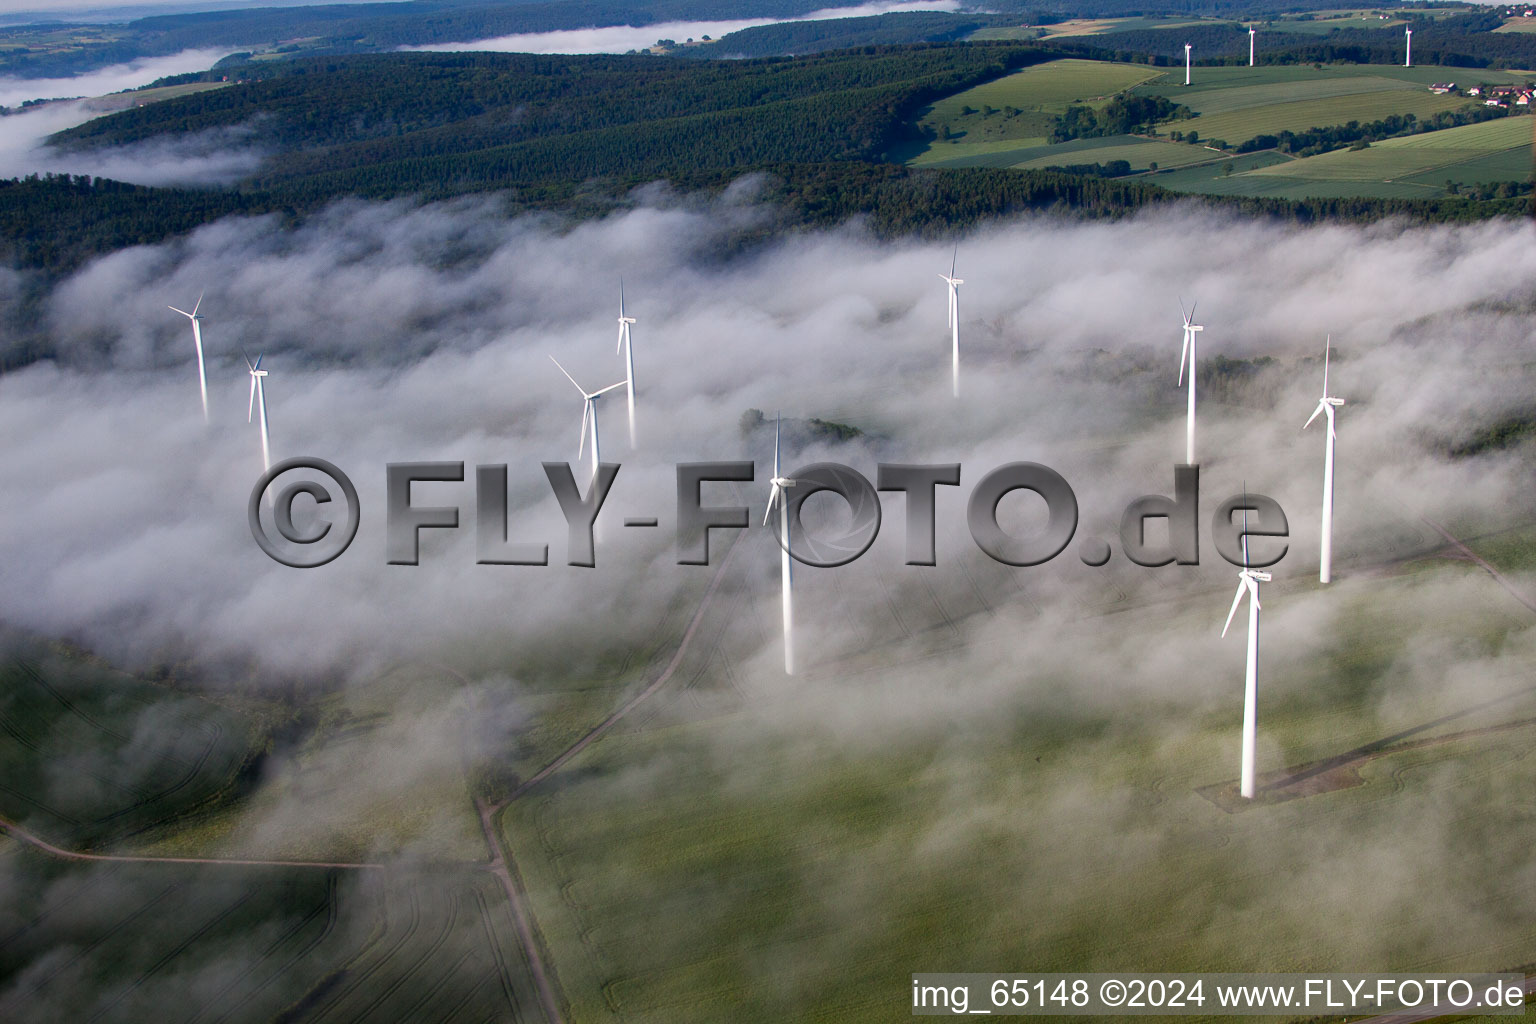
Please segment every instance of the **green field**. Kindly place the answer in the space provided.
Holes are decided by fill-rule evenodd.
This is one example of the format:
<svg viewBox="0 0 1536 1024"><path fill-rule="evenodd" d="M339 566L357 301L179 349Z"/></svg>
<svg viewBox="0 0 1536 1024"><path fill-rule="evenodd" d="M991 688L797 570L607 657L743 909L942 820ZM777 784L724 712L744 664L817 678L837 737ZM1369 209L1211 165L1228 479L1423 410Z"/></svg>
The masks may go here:
<svg viewBox="0 0 1536 1024"><path fill-rule="evenodd" d="M543 1022L519 949L505 898L489 875L396 872L386 876L318 870L139 864L64 867L22 851L6 865L21 884L0 907L0 976L16 983L0 990L0 1018L19 1024L43 1024L50 1021L176 1021L185 1024L255 1024L280 1020L406 1020Z"/></svg>
<svg viewBox="0 0 1536 1024"><path fill-rule="evenodd" d="M1393 580L1360 580L1339 590L1341 641L1328 658L1274 663L1261 722L1277 787L1309 774L1278 769L1341 759L1326 788L1232 813L1219 794L1234 778L1234 703L1175 725L1154 698L1119 710L1118 723L1052 712L1028 695L1049 687L1043 666L1019 667L1016 706L977 717L944 712L916 717L898 743L878 748L860 741L857 720L819 723L757 692L746 712L725 688L733 651L771 634L772 622L735 608L729 622L750 636L696 662L698 699L679 694L647 724L624 729L590 751L563 782L513 804L502 818L577 1020L887 1021L904 1012L908 974L1006 960L1039 969L1300 970L1350 957L1436 969L1481 964L1511 967L1536 957L1536 945L1521 915L1424 927L1423 906L1400 895L1443 884L1493 900L1518 898L1525 841L1502 823L1501 795L1529 781L1536 692L1515 666L1489 686L1488 699L1439 705L1422 692L1399 718L1381 718L1375 699L1422 623L1410 622L1420 588L1462 578L1464 601L1435 625L1491 652L1526 613L1483 575L1425 564ZM856 702L874 698L868 690L922 677L932 652L953 641L916 603L899 602L908 622L866 623L867 636L900 637L914 664L815 674ZM1452 874L1442 874L1439 849L1402 823L1427 819L1451 801L1468 832ZM1115 613L1116 630L1183 630L1203 623L1154 603ZM999 602L991 614L952 590L937 598L956 622L969 612L1014 622L1034 613ZM825 623L848 613L809 593L807 614ZM1273 609L1304 598L1308 583L1273 587ZM1069 629L1089 643L1094 612ZM1235 673L1236 657L1207 669ZM1210 591L1215 616L1227 595Z"/></svg>
<svg viewBox="0 0 1536 1024"><path fill-rule="evenodd" d="M1182 86L1182 72L1167 75L1137 88L1139 94L1166 96L1190 107L1199 116L1169 125L1169 130L1196 130L1203 139L1221 139L1234 146L1260 135L1384 119L1389 116L1412 114L1420 118L1466 106L1476 101L1452 95L1438 95L1427 91L1426 81L1455 80L1453 69L1419 68L1398 70L1419 73L1406 77L1376 66L1326 66L1320 70L1311 67L1237 68L1199 68L1190 87Z"/></svg>
<svg viewBox="0 0 1536 1024"><path fill-rule="evenodd" d="M1156 74L1143 67L1081 61L1053 61L938 102L926 111L921 123L939 139L891 156L919 166L1033 169L1125 159L1137 173L1157 165L1156 183L1177 190L1231 196L1425 198L1443 194L1447 178L1468 184L1530 179L1530 133L1523 121L1488 123L1380 142L1363 151L1339 151L1299 160L1274 152L1237 157L1206 146L1216 140L1233 147L1258 135L1321 128L1408 114L1421 118L1474 105L1475 99L1430 93L1427 84L1442 81L1517 83L1529 80L1521 73L1429 67L1407 68L1357 65L1200 68L1191 87L1182 86L1182 71ZM1075 140L1053 145L1046 140L1054 115L1074 101L1102 104L1117 86L1142 95L1164 96L1190 107L1196 116L1159 125L1158 132L1198 132L1199 145L1129 136ZM999 108L1011 106L1024 112L1012 117Z"/></svg>
<svg viewBox="0 0 1536 1024"><path fill-rule="evenodd" d="M172 821L182 821L194 810L213 808L235 797L256 766L271 722L263 720L259 710L245 714L190 695L145 683L36 642L18 642L0 669L0 774L0 815L38 830L56 841L79 845L118 842Z"/></svg>
<svg viewBox="0 0 1536 1024"><path fill-rule="evenodd" d="M1310 20L1293 17L1281 17L1265 23L1264 28L1291 33L1325 35L1341 29L1376 29L1402 26L1406 24L1404 20L1389 13L1384 18L1370 11L1340 11L1336 12L1316 12Z"/></svg>
<svg viewBox="0 0 1536 1024"><path fill-rule="evenodd" d="M995 150L971 148L1001 143L1020 146L1045 144L1050 133L1054 117L1072 104L1100 105L1116 94L1155 77L1160 73L1145 66L1072 59L1047 62L945 98L918 112L918 126L937 140L896 155L921 164L985 154Z"/></svg>
<svg viewBox="0 0 1536 1024"><path fill-rule="evenodd" d="M143 89L110 94L90 99L85 104L85 109L105 113L120 110L200 92L226 87L230 83L220 82L196 82L177 85Z"/></svg>
<svg viewBox="0 0 1536 1024"><path fill-rule="evenodd" d="M1348 188L1367 184L1375 190L1368 194L1411 197L1443 193L1447 179L1465 183L1528 179L1532 170L1532 136L1536 118L1510 117L1436 132L1383 140L1361 150L1343 150L1263 166L1206 187L1196 186L1189 190L1245 195L1274 195L1286 197L1343 195ZM1168 187L1181 187L1185 183L1171 180Z"/></svg>
<svg viewBox="0 0 1536 1024"><path fill-rule="evenodd" d="M1222 154L1203 146L1123 136L1076 140L1054 145L1040 144L1022 145L1012 142L987 143L956 147L960 153L950 156L948 147L925 155L913 161L914 165L942 167L990 167L1039 168L1125 159L1138 171L1147 170L1152 162L1163 168L1173 168L1222 158Z"/></svg>

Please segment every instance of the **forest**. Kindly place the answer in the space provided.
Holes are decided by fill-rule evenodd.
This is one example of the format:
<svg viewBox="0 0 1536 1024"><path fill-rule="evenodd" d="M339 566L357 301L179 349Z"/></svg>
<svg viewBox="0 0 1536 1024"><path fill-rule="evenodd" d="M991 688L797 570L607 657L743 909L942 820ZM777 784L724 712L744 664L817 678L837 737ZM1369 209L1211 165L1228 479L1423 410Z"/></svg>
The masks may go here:
<svg viewBox="0 0 1536 1024"><path fill-rule="evenodd" d="M1050 45L998 43L859 48L804 57L709 61L650 55L551 56L487 53L364 54L251 64L247 82L120 111L61 133L57 145L84 148L124 145L238 128L266 155L254 176L224 188L152 188L64 175L0 183L0 258L12 266L63 274L96 254L171 237L224 216L271 214L293 219L343 197L436 199L472 193L498 193L508 212L551 209L579 219L623 207L638 186L663 180L678 189L715 193L747 174L761 174L761 197L777 206L772 230L859 218L879 235L944 233L989 217L1044 209L1100 218L1172 201L1213 203L1289 220L1402 216L1420 220L1466 220L1522 211L1525 199L1460 195L1433 201L1186 199L1139 178L1118 178L1121 167L1084 165L1078 175L1054 171L911 169L886 163L884 155L916 129L914 115L927 103L1066 52ZM1172 104L1136 99L1073 117L1071 130L1083 134L1168 116ZM1322 148L1421 129L1408 123L1347 126L1321 134L1274 139L1277 148Z"/></svg>

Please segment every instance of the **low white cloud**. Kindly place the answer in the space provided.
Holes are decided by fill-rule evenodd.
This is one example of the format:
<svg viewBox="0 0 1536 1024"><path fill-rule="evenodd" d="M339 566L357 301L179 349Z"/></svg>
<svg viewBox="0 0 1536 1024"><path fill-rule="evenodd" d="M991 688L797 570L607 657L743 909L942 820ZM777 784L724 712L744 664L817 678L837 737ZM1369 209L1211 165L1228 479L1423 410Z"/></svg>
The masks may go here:
<svg viewBox="0 0 1536 1024"><path fill-rule="evenodd" d="M433 51L481 51L547 53L620 53L651 47L660 39L672 39L680 43L690 38L698 40L707 35L714 39L743 29L778 23L861 17L904 11L954 11L960 8L959 0L889 0L848 7L827 8L789 19L759 18L656 23L642 26L620 25L511 35L485 39L407 47L401 49Z"/></svg>

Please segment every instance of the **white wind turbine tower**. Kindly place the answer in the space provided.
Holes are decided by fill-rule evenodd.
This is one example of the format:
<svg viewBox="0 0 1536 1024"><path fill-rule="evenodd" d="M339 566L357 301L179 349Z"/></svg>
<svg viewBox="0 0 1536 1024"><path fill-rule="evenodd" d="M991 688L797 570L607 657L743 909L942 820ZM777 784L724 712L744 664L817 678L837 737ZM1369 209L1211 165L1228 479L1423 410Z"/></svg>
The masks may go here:
<svg viewBox="0 0 1536 1024"><path fill-rule="evenodd" d="M1245 567L1240 571L1237 591L1222 632L1224 638L1246 592L1250 599L1249 609L1241 763L1240 793L1243 798L1252 799L1254 794L1257 678L1260 600L1258 583L1272 580L1272 574L1250 568L1246 527L1247 513L1245 508L1244 513L1243 562Z"/></svg>
<svg viewBox="0 0 1536 1024"><path fill-rule="evenodd" d="M209 420L206 375L203 348L200 330L200 323L202 319L198 312L203 294L200 294L192 312L188 312L173 306L167 306L172 310L188 318L191 322L199 372L203 416L206 424Z"/></svg>
<svg viewBox="0 0 1536 1024"><path fill-rule="evenodd" d="M958 299L958 288L965 282L955 276L955 272L958 250L958 245L952 257L952 267L949 275L938 275L947 283L948 293L948 321L952 336L952 385L954 397L958 398L959 360L958 326L959 322Z"/></svg>
<svg viewBox="0 0 1536 1024"><path fill-rule="evenodd" d="M776 427L772 487L764 518L764 526L768 523L776 504L780 514L781 575L783 630L785 669L787 675L794 675L793 608L792 590L793 560L791 556L787 488L797 485L795 480L781 476L780 454L782 417L780 413Z"/></svg>
<svg viewBox="0 0 1536 1024"><path fill-rule="evenodd" d="M1184 47L1186 54L1186 72L1185 85L1188 86L1191 84L1190 78L1191 60L1191 44L1185 43Z"/></svg>
<svg viewBox="0 0 1536 1024"><path fill-rule="evenodd" d="M1194 324L1192 319L1197 304L1193 304L1187 312L1183 312L1182 301L1180 303L1183 314L1183 346L1179 374L1179 383L1183 385L1186 374L1188 378L1186 457L1186 464L1195 465L1194 445L1196 412L1196 393L1197 333L1203 331L1203 326Z"/></svg>
<svg viewBox="0 0 1536 1024"><path fill-rule="evenodd" d="M1405 30L1405 67L1411 67L1411 45L1412 29L1409 28Z"/></svg>
<svg viewBox="0 0 1536 1024"><path fill-rule="evenodd" d="M1325 361L1322 396L1316 408L1304 425L1304 430L1321 414L1325 415L1327 425L1322 504L1322 518L1320 552L1320 582L1329 583L1331 578L1332 523L1336 432L1335 427L1335 409L1345 403L1344 399L1331 397L1328 392L1328 375L1331 350L1331 335L1325 345Z"/></svg>
<svg viewBox="0 0 1536 1024"><path fill-rule="evenodd" d="M258 411L264 470L271 470L267 408L264 395L264 378L268 375L268 371L261 369L262 354L259 354L253 364L247 356L246 359L251 380L250 397L248 404L248 423Z"/></svg>
<svg viewBox="0 0 1536 1024"><path fill-rule="evenodd" d="M632 450L636 445L635 389L631 334L630 327L637 322L635 318L625 315L623 283L621 279L620 310L618 318L619 329L618 340L618 350L625 358L628 405L629 433Z"/></svg>
<svg viewBox="0 0 1536 1024"><path fill-rule="evenodd" d="M1251 26L1248 31L1250 38L1250 54L1249 67L1255 66L1255 40L1256 30Z"/></svg>
<svg viewBox="0 0 1536 1024"><path fill-rule="evenodd" d="M584 407L581 428L581 441L578 451L578 460L582 457L589 435L592 451L592 480L596 479L600 462L600 456L597 405L598 398L608 392L624 386L625 382L622 381L593 392L586 392L551 354L550 358L561 371L582 394L584 398Z"/></svg>

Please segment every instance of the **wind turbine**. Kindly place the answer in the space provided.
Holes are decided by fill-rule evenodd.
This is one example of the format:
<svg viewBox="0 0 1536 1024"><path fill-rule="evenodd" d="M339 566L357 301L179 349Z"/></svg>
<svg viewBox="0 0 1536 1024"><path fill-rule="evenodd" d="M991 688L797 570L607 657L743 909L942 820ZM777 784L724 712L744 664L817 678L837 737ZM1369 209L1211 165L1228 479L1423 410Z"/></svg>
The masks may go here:
<svg viewBox="0 0 1536 1024"><path fill-rule="evenodd" d="M1251 26L1248 31L1250 38L1250 55L1249 66L1252 67L1255 65L1255 40L1256 30Z"/></svg>
<svg viewBox="0 0 1536 1024"><path fill-rule="evenodd" d="M584 407L581 428L581 443L578 450L578 461L584 452L590 429L590 439L593 452L592 459L592 480L596 479L600 462L597 401L600 396L608 392L624 386L622 381L593 392L586 392L551 354L551 360L582 394L584 398Z"/></svg>
<svg viewBox="0 0 1536 1024"><path fill-rule="evenodd" d="M958 326L959 322L958 301L958 287L965 282L955 276L958 248L957 244L952 260L951 273L938 275L948 284L948 320L952 335L952 363L953 395L958 399L959 362Z"/></svg>
<svg viewBox="0 0 1536 1024"><path fill-rule="evenodd" d="M1229 629L1239 605L1246 593L1250 599L1249 607L1240 784L1240 794L1246 800L1254 797L1254 776L1256 733L1256 710L1260 599L1258 583L1271 581L1272 574L1250 568L1246 530L1247 510L1243 510L1243 568L1240 572L1237 590L1222 633L1223 638Z"/></svg>
<svg viewBox="0 0 1536 1024"><path fill-rule="evenodd" d="M1412 29L1408 27L1405 31L1405 67L1411 67L1411 45Z"/></svg>
<svg viewBox="0 0 1536 1024"><path fill-rule="evenodd" d="M250 399L248 403L248 423L252 420L255 413L259 411L259 422L264 470L271 470L268 421L264 392L264 378L268 375L268 371L261 369L262 354L259 354L253 364L247 355L246 359L251 380Z"/></svg>
<svg viewBox="0 0 1536 1024"><path fill-rule="evenodd" d="M1185 43L1184 47L1186 55L1186 72L1185 87L1191 84L1190 79L1191 57L1191 44Z"/></svg>
<svg viewBox="0 0 1536 1024"><path fill-rule="evenodd" d="M201 317L198 312L203 295L201 292L192 312L185 311L173 306L167 306L172 310L188 318L191 323L198 364L203 415L206 424L209 420L206 375L204 357L200 328Z"/></svg>
<svg viewBox="0 0 1536 1024"><path fill-rule="evenodd" d="M1331 350L1331 334L1325 345L1325 362L1322 398L1302 429L1307 429L1320 413L1325 415L1327 424L1322 504L1322 519L1320 553L1320 582L1329 583L1331 578L1331 552L1335 451L1336 434L1335 425L1335 409L1345 403L1344 399L1331 397L1328 392L1328 375Z"/></svg>
<svg viewBox="0 0 1536 1024"><path fill-rule="evenodd" d="M631 335L630 327L637 322L635 318L625 316L623 283L621 278L620 311L617 319L619 327L618 340L618 350L625 358L628 405L629 431L632 450L636 445L635 390Z"/></svg>
<svg viewBox="0 0 1536 1024"><path fill-rule="evenodd" d="M1186 374L1188 378L1186 464L1195 465L1194 445L1196 410L1196 393L1197 333L1203 331L1203 326L1192 323L1197 304L1193 304L1187 312L1183 311L1182 302L1180 299L1181 311L1183 315L1183 344L1179 374L1179 383L1183 385Z"/></svg>
<svg viewBox="0 0 1536 1024"><path fill-rule="evenodd" d="M794 675L793 609L792 588L792 559L790 545L787 488L795 486L797 481L781 476L780 451L782 417L780 413L776 427L772 487L764 518L764 526L768 523L776 504L779 508L780 518L781 574L783 630L785 669L787 675Z"/></svg>

